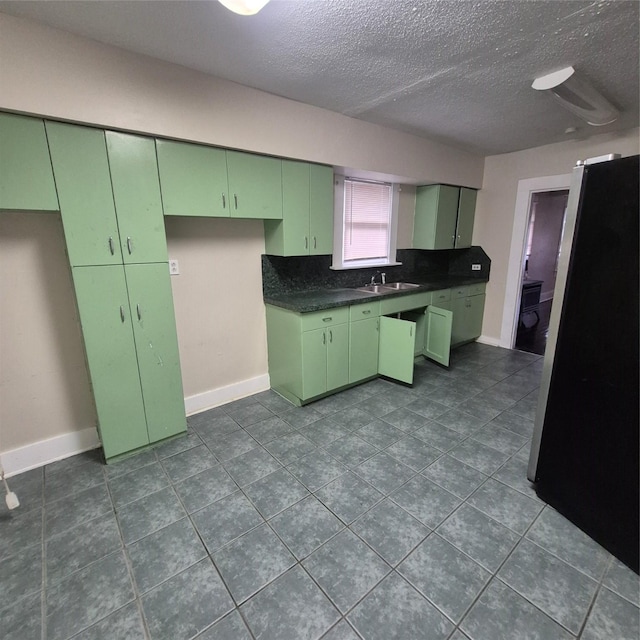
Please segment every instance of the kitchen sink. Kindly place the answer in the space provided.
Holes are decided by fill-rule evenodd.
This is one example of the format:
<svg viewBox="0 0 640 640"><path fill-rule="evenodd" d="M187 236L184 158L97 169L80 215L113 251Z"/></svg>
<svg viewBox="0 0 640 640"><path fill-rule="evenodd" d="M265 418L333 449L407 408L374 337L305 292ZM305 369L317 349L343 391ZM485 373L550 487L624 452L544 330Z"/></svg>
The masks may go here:
<svg viewBox="0 0 640 640"><path fill-rule="evenodd" d="M420 286L420 285L412 283L402 282L395 282L393 283L388 283L382 286L390 289L399 290L403 290L416 288Z"/></svg>
<svg viewBox="0 0 640 640"><path fill-rule="evenodd" d="M385 286L375 284L377 285L367 285L360 287L356 288L357 291L362 291L364 292L380 294L384 293L388 293L389 289Z"/></svg>
<svg viewBox="0 0 640 640"><path fill-rule="evenodd" d="M420 285L411 283L401 282L393 282L395 283L379 284L367 285L357 288L356 290L370 293L381 294L388 293L391 291L407 290L419 287Z"/></svg>

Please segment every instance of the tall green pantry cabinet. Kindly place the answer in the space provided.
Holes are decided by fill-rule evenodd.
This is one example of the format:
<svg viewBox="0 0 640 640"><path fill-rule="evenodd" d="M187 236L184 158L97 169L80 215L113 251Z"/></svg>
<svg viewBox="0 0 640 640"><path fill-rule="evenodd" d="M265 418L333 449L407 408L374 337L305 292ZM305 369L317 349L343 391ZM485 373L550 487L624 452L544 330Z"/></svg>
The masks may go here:
<svg viewBox="0 0 640 640"><path fill-rule="evenodd" d="M107 460L186 430L184 405L157 165L153 139L54 122L45 123L84 339L87 358L98 416L100 433Z"/></svg>

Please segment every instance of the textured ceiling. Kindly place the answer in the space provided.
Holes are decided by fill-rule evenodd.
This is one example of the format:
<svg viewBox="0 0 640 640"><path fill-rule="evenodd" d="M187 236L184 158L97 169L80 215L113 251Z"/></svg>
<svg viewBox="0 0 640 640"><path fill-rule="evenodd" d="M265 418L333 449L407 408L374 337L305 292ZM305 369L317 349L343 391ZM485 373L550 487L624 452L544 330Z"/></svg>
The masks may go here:
<svg viewBox="0 0 640 640"><path fill-rule="evenodd" d="M566 139L565 128L578 127L578 137L639 126L639 0L591 2L572 0L272 0L257 16L243 17L231 13L216 1L136 1L82 0L70 2L46 1L0 3L0 11L42 22L96 40L202 71L268 92L484 154L493 154L533 147ZM530 89L533 78L569 65L579 70L623 112L616 124L592 128L560 107L551 97Z"/></svg>

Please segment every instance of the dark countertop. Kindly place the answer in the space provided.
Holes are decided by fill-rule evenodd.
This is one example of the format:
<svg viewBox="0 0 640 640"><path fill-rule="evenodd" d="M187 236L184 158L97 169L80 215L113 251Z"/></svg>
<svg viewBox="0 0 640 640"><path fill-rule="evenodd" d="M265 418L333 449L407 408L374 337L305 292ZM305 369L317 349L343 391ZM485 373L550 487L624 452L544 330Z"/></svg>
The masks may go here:
<svg viewBox="0 0 640 640"><path fill-rule="evenodd" d="M391 290L380 294L370 293L348 288L324 289L315 289L264 296L264 303L301 313L306 313L371 301L377 299L401 296L424 292L451 288L468 284L486 283L487 279L450 276L443 276L438 279L425 282L411 281L421 286L412 289L397 291Z"/></svg>

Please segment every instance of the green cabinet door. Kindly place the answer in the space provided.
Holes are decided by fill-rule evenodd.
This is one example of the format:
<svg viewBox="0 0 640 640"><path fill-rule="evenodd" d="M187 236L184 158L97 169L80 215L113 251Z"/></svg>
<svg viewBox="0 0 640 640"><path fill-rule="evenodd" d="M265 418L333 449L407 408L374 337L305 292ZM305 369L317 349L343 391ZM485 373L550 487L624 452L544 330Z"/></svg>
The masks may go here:
<svg viewBox="0 0 640 640"><path fill-rule="evenodd" d="M445 366L449 365L451 338L453 315L452 311L433 306L429 306L425 313L426 318L425 322L424 351L424 356Z"/></svg>
<svg viewBox="0 0 640 640"><path fill-rule="evenodd" d="M279 238L279 247L273 247L269 246L269 234L267 231L266 242L266 251L277 255L290 256L308 255L310 243L309 220L309 164L284 160L282 164L283 221L265 221L265 229L275 228Z"/></svg>
<svg viewBox="0 0 640 640"><path fill-rule="evenodd" d="M380 318L379 333L379 357L378 372L382 375L410 384L413 382L415 339L415 323L394 318L384 316Z"/></svg>
<svg viewBox="0 0 640 640"><path fill-rule="evenodd" d="M46 122L46 127L69 258L71 266L122 264L122 258L110 176L104 132L101 130L56 122Z"/></svg>
<svg viewBox="0 0 640 640"><path fill-rule="evenodd" d="M334 191L333 177L333 167L312 164L308 166L310 171L309 188L309 254L314 255L332 254L333 250Z"/></svg>
<svg viewBox="0 0 640 640"><path fill-rule="evenodd" d="M107 459L143 446L148 443L148 437L132 325L123 266L96 266L92 267L74 267L72 271L90 375L98 417L100 433L105 455Z"/></svg>
<svg viewBox="0 0 640 640"><path fill-rule="evenodd" d="M451 311L453 315L452 319L451 336L451 344L456 345L464 342L467 340L468 330L468 319L467 315L468 297L463 297L461 298L455 298L450 301L447 308Z"/></svg>
<svg viewBox="0 0 640 640"><path fill-rule="evenodd" d="M354 383L378 375L378 351L379 339L378 332L379 318L373 317L368 319L351 322L349 326L349 382Z"/></svg>
<svg viewBox="0 0 640 640"><path fill-rule="evenodd" d="M460 189L456 187L441 185L440 184L436 220L434 249L449 249L455 247L458 206Z"/></svg>
<svg viewBox="0 0 640 640"><path fill-rule="evenodd" d="M168 262L162 205L154 140L134 135L107 131L106 138L112 185L120 237L121 248L125 263Z"/></svg>
<svg viewBox="0 0 640 640"><path fill-rule="evenodd" d="M164 215L214 217L230 217L230 204L228 194L226 155L225 150L202 145L157 139L156 146Z"/></svg>
<svg viewBox="0 0 640 640"><path fill-rule="evenodd" d="M416 194L416 205L414 223L414 248L421 249L449 249L454 247L455 240L458 205L460 188L446 185L430 185L428 186L418 187Z"/></svg>
<svg viewBox="0 0 640 640"><path fill-rule="evenodd" d="M345 323L335 325L326 329L325 330L327 345L327 391L329 391L347 385L349 381L349 325Z"/></svg>
<svg viewBox="0 0 640 640"><path fill-rule="evenodd" d="M169 272L167 263L126 265L125 271L131 309L138 364L147 423L147 429L150 443L158 441L186 430L185 409Z"/></svg>
<svg viewBox="0 0 640 640"><path fill-rule="evenodd" d="M59 208L43 120L7 113L0 113L0 209L11 210L57 211Z"/></svg>
<svg viewBox="0 0 640 640"><path fill-rule="evenodd" d="M283 219L282 175L282 163L280 159L233 151L227 151L228 183L232 217L263 219Z"/></svg>
<svg viewBox="0 0 640 640"><path fill-rule="evenodd" d="M456 236L456 248L464 248L471 247L477 195L477 191L469 188L461 188L459 201L458 212Z"/></svg>
<svg viewBox="0 0 640 640"><path fill-rule="evenodd" d="M468 320L468 332L469 340L473 340L477 338L482 334L483 318L486 295L482 294L469 297L468 300L467 316Z"/></svg>
<svg viewBox="0 0 640 640"><path fill-rule="evenodd" d="M317 329L315 330L303 332L302 337L302 401L326 392L327 388L327 337L325 329Z"/></svg>

